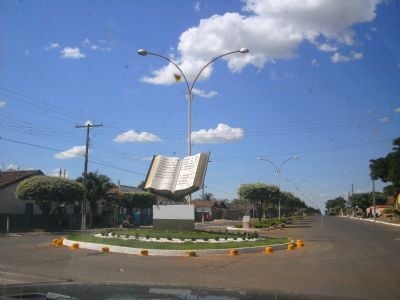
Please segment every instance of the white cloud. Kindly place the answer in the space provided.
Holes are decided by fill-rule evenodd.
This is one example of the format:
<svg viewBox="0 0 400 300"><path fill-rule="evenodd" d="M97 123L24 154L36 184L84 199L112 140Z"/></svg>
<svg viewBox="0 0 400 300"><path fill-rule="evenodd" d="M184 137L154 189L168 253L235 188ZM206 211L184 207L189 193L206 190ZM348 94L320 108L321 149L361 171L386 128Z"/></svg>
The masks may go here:
<svg viewBox="0 0 400 300"><path fill-rule="evenodd" d="M82 46L87 47L91 45L91 41L87 38L86 39L82 41Z"/></svg>
<svg viewBox="0 0 400 300"><path fill-rule="evenodd" d="M6 105L6 101L0 100L0 108L2 108Z"/></svg>
<svg viewBox="0 0 400 300"><path fill-rule="evenodd" d="M312 67L318 67L318 65L319 65L317 60L316 59L312 59L311 64Z"/></svg>
<svg viewBox="0 0 400 300"><path fill-rule="evenodd" d="M204 92L206 91L195 89L195 88L192 90L193 94L194 94L204 98L212 98L218 95L218 92L214 91Z"/></svg>
<svg viewBox="0 0 400 300"><path fill-rule="evenodd" d="M232 142L237 141L243 138L244 134L243 129L239 128L231 128L230 126L220 123L216 128L207 130L203 129L197 131L193 131L191 136L192 138L192 142L197 144L206 143L219 143Z"/></svg>
<svg viewBox="0 0 400 300"><path fill-rule="evenodd" d="M320 50L326 52L332 52L337 51L337 47L331 45L326 43L319 45L318 48Z"/></svg>
<svg viewBox="0 0 400 300"><path fill-rule="evenodd" d="M379 122L382 123L386 123L390 121L390 118L388 117L383 117L379 119Z"/></svg>
<svg viewBox="0 0 400 300"><path fill-rule="evenodd" d="M20 170L20 167L17 165L14 164L10 164L6 167L6 171L16 171Z"/></svg>
<svg viewBox="0 0 400 300"><path fill-rule="evenodd" d="M49 176L56 177L60 177L60 169L54 169L48 172L45 173ZM61 169L61 177L64 178L68 178L69 176L69 172L65 169Z"/></svg>
<svg viewBox="0 0 400 300"><path fill-rule="evenodd" d="M394 112L399 113L400 113L400 107L398 107L394 109Z"/></svg>
<svg viewBox="0 0 400 300"><path fill-rule="evenodd" d="M284 72L278 71L278 72L271 68L270 70L269 68L269 79L272 81L285 81L289 80L295 76L291 73L287 73L289 72L283 71Z"/></svg>
<svg viewBox="0 0 400 300"><path fill-rule="evenodd" d="M104 47L94 43L88 38L87 38L81 42L82 46L86 48L89 48L94 51L99 50L103 52L110 52L112 49L110 47L106 46ZM98 40L99 43L104 44L102 45L108 44L108 41L104 40Z"/></svg>
<svg viewBox="0 0 400 300"><path fill-rule="evenodd" d="M162 140L157 136L151 133L145 132L138 133L133 130L129 130L119 135L114 139L115 142L120 143L130 142L135 143L139 143L158 142Z"/></svg>
<svg viewBox="0 0 400 300"><path fill-rule="evenodd" d="M54 157L57 159L63 160L66 159L72 159L80 156L84 156L85 154L86 146L84 145L82 146L75 146L72 148L62 152L58 153L56 153Z"/></svg>
<svg viewBox="0 0 400 300"><path fill-rule="evenodd" d="M45 48L45 50L50 50L59 48L61 46L57 43L51 43L50 45Z"/></svg>
<svg viewBox="0 0 400 300"><path fill-rule="evenodd" d="M349 62L355 60L359 60L363 58L363 53L359 52L352 52L350 56L341 55L341 54L337 52L330 57L332 62L336 63L343 62Z"/></svg>
<svg viewBox="0 0 400 300"><path fill-rule="evenodd" d="M196 2L193 7L195 12L199 12L201 10L200 7L200 2Z"/></svg>
<svg viewBox="0 0 400 300"><path fill-rule="evenodd" d="M132 157L133 159L143 161L150 161L154 158L151 156L147 157L133 156Z"/></svg>
<svg viewBox="0 0 400 300"><path fill-rule="evenodd" d="M63 58L74 59L80 59L85 57L86 56L82 53L81 53L80 49L76 47L76 48L67 47L62 50L61 51L62 56Z"/></svg>
<svg viewBox="0 0 400 300"><path fill-rule="evenodd" d="M188 80L192 80L197 73L211 58L227 52L245 47L249 48L250 52L246 54L234 54L224 57L231 71L237 73L249 64L261 69L266 63L279 59L289 59L295 57L298 48L302 42L308 41L317 46L321 44L331 45L331 43L350 45L354 44L355 32L351 29L354 24L373 21L379 0L355 0L351 1L309 0L298 1L288 0L262 0L244 0L244 13L234 12L228 12L222 15L214 15L209 18L201 20L199 24L184 31L180 36L175 60L187 76ZM144 82L155 84L171 84L175 82L173 76L177 70L173 65L168 64L160 69L153 71L150 75L143 78ZM208 78L212 72L212 65L205 70L201 79ZM327 46L321 47L326 50Z"/></svg>

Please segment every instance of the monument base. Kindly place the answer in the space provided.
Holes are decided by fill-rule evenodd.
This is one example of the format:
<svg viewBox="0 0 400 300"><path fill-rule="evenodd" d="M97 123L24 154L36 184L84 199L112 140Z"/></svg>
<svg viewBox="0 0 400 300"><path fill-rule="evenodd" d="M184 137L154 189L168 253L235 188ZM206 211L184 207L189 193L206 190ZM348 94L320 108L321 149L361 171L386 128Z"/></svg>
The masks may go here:
<svg viewBox="0 0 400 300"><path fill-rule="evenodd" d="M194 205L153 205L153 228L157 230L163 230L186 231L194 231L195 210Z"/></svg>

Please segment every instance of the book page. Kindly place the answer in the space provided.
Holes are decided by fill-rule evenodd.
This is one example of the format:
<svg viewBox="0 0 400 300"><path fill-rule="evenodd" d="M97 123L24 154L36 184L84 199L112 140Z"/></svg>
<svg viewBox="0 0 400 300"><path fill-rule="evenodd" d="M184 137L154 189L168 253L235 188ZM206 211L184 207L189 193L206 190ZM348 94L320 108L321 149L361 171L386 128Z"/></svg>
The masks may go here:
<svg viewBox="0 0 400 300"><path fill-rule="evenodd" d="M175 187L175 191L179 190L183 190L189 188L193 185L197 170L199 162L200 156L200 152L198 155L186 157L183 159L181 164L179 176Z"/></svg>
<svg viewBox="0 0 400 300"><path fill-rule="evenodd" d="M159 190L167 190L172 191L175 180L175 176L179 163L179 158L175 157L158 156L158 162L150 188L153 188Z"/></svg>

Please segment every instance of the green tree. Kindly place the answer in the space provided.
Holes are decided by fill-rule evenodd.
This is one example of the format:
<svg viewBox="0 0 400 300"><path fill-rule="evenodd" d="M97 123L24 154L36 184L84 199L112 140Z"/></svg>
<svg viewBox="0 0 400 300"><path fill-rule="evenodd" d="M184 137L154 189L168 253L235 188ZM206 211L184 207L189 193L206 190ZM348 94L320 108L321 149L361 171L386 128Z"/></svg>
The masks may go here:
<svg viewBox="0 0 400 300"><path fill-rule="evenodd" d="M331 199L327 201L326 201L325 205L326 209L330 212L335 212L333 213L338 214L340 211L341 210L345 208L346 200L342 197L336 197L338 198Z"/></svg>
<svg viewBox="0 0 400 300"><path fill-rule="evenodd" d="M281 195L281 205L283 214L287 216L291 215L294 213L307 208L307 205L299 198L293 195L292 193L288 192L282 192Z"/></svg>
<svg viewBox="0 0 400 300"><path fill-rule="evenodd" d="M102 200L109 201L108 194L109 190L116 186L113 184L108 176L101 174L97 172L88 172L86 179L86 195L88 202L90 206L90 210L89 227L91 227L93 223L93 219L95 214L97 210L97 201ZM83 184L83 177L80 177L75 180Z"/></svg>
<svg viewBox="0 0 400 300"><path fill-rule="evenodd" d="M279 196L280 192L278 187L273 185L269 185L261 183L253 183L249 184L242 184L239 188L239 194L241 198L247 200L251 204L257 209L257 214L260 221L264 214L265 208L268 203L275 203Z"/></svg>
<svg viewBox="0 0 400 300"><path fill-rule="evenodd" d="M353 208L357 207L362 209L365 214L367 208L373 205L373 199L372 192L370 193L356 193L350 196L350 201ZM386 202L386 198L384 194L382 193L376 192L375 195L375 203L378 205L385 204Z"/></svg>
<svg viewBox="0 0 400 300"><path fill-rule="evenodd" d="M71 180L54 177L44 176L35 176L21 182L16 189L16 198L19 200L27 200L34 201L40 208L47 222L49 221L49 216L55 214L60 214L60 204L66 204L73 203L76 201L81 201L83 194L83 186L79 183Z"/></svg>
<svg viewBox="0 0 400 300"><path fill-rule="evenodd" d="M400 137L393 140L393 151L388 154L384 157L379 158L370 160L370 174L371 178L375 180L379 179L386 183L387 181L393 185L387 189L387 191L393 192L392 196L397 196L400 191Z"/></svg>
<svg viewBox="0 0 400 300"><path fill-rule="evenodd" d="M156 205L156 196L153 194L145 192L139 192L135 193L123 193L122 198L122 205L130 209L141 208L151 208L155 203Z"/></svg>
<svg viewBox="0 0 400 300"><path fill-rule="evenodd" d="M155 204L157 199L156 195L146 192L136 192L122 193L116 190L111 190L108 194L109 203L116 207L121 208L119 207L124 207L128 209L128 215L130 215L136 211L141 208L151 208Z"/></svg>
<svg viewBox="0 0 400 300"><path fill-rule="evenodd" d="M372 205L372 198L370 193L356 193L352 195L351 195L349 199L350 203L353 208L357 207L363 210L364 213L368 207Z"/></svg>

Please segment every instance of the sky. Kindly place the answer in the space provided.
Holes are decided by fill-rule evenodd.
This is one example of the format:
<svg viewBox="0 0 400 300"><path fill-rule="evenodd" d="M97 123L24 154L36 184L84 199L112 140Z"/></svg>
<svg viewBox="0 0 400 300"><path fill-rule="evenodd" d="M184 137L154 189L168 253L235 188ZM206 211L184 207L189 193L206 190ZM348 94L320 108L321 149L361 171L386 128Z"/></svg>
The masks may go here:
<svg viewBox="0 0 400 300"><path fill-rule="evenodd" d="M372 187L369 171L369 160L384 156L391 151L393 141L400 133L400 7L399 1L357 0L348 1L314 0L293 1L289 0L151 1L138 0L128 1L55 1L46 0L26 1L0 1L0 169L39 169L48 175L58 176L61 168L68 178L74 179L83 173L86 129L75 127L87 124L102 125L90 129L89 170L109 176L114 183L137 186L144 180L153 155L188 156L188 90L177 68L166 60L154 55L141 56L136 53L140 48L168 58L179 66L190 84L207 63L217 56L248 47L249 53L233 53L217 60L202 72L193 89L192 114L192 153L210 152L211 156L205 181L205 191L220 199L236 199L240 184L258 182L279 185L282 190L294 193L309 205L323 210L325 201L340 196L347 197L353 186L354 192L370 192ZM379 181L378 190L385 185Z"/></svg>

